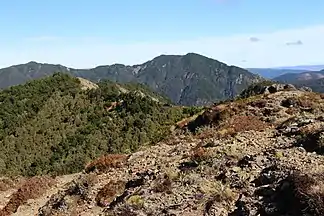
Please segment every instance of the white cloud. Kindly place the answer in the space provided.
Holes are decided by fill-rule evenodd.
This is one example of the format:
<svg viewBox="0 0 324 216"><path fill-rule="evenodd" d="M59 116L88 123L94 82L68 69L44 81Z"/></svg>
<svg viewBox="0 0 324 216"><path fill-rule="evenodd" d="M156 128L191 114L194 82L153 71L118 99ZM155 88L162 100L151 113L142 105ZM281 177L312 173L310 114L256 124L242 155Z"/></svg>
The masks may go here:
<svg viewBox="0 0 324 216"><path fill-rule="evenodd" d="M278 31L278 32L254 34L237 35L233 35L226 37L219 37L199 38L191 40L187 40L162 42L147 42L128 43L124 44L111 42L108 38L72 38L44 37L38 37L28 41L21 42L17 45L0 49L0 67L27 62L32 60L41 62L58 63L71 67L86 68L102 65L115 63L134 64L139 64L151 59L161 54L185 54L189 52L194 52L202 54L224 62L228 64L244 67L274 67L287 65L324 64L324 58L322 54L324 49L324 25L320 25L304 28ZM286 42L295 42L302 41L302 45L296 46L287 46ZM251 37L260 39L257 43L250 40Z"/></svg>

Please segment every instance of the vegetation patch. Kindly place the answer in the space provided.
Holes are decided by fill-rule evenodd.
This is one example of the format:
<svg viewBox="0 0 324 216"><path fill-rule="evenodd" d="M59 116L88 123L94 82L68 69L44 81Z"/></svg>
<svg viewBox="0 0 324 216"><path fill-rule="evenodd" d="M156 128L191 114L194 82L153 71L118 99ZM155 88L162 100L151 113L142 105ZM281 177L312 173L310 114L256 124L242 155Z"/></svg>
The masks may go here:
<svg viewBox="0 0 324 216"><path fill-rule="evenodd" d="M200 110L200 108L190 108L170 106L165 106L169 101L150 90L146 86L139 84L119 84L107 81L99 82L97 88L83 89L79 79L70 76L66 74L57 73L52 76L9 88L0 92L0 175L19 175L32 176L46 174L62 175L82 171L85 165L104 154L127 154L135 151L142 146L155 144L171 134L170 128L177 122ZM103 158L98 161L99 167L104 168L107 162Z"/></svg>
<svg viewBox="0 0 324 216"><path fill-rule="evenodd" d="M324 154L324 130L318 130L320 131L308 132L300 134L298 141L297 139L297 144L298 146L302 146L306 151L311 152L315 152L322 155Z"/></svg>
<svg viewBox="0 0 324 216"><path fill-rule="evenodd" d="M262 188L265 203L262 206L260 210L261 215L269 215L270 213L273 215L310 215L319 216L323 214L324 208L324 193L323 189L324 183L324 174L302 174L298 172L294 172L279 182L278 186L273 190L269 188Z"/></svg>
<svg viewBox="0 0 324 216"><path fill-rule="evenodd" d="M26 181L14 194L12 194L9 201L4 208L0 211L0 215L10 215L16 212L20 205L26 204L29 199L35 199L45 193L47 189L51 187L54 183L54 181L52 178L43 176L45 177L33 177L27 180Z"/></svg>
<svg viewBox="0 0 324 216"><path fill-rule="evenodd" d="M142 208L144 206L144 202L145 203L143 198L139 195L133 195L129 197L126 201L126 203L132 206L133 207L138 208Z"/></svg>
<svg viewBox="0 0 324 216"><path fill-rule="evenodd" d="M124 194L125 188L126 183L122 181L111 181L107 184L102 188L101 188L96 197L96 201L99 207L107 207L120 196Z"/></svg>
<svg viewBox="0 0 324 216"><path fill-rule="evenodd" d="M94 171L96 170L100 172L103 172L111 168L119 168L125 165L127 161L128 156L127 155L119 154L109 154L111 155L106 155L102 156L88 164L87 166L86 164L85 171L88 172Z"/></svg>
<svg viewBox="0 0 324 216"><path fill-rule="evenodd" d="M229 186L224 184L219 181L212 181L206 180L201 182L200 187L199 187L201 192L206 195L214 198L217 202L226 201L230 201L234 200L235 196L235 193L231 190Z"/></svg>

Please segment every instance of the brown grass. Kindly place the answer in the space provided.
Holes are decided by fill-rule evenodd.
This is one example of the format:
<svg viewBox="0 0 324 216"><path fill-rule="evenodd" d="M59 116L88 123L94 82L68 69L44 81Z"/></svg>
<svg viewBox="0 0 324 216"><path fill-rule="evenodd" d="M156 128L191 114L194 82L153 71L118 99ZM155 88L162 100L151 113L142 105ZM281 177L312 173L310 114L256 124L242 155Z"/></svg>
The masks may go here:
<svg viewBox="0 0 324 216"><path fill-rule="evenodd" d="M111 168L118 168L122 167L126 164L128 157L127 155L121 154L108 154L110 155L105 155L100 157L97 159L86 165L85 170L86 172L90 172L96 170L100 171L98 172L103 172Z"/></svg>
<svg viewBox="0 0 324 216"><path fill-rule="evenodd" d="M17 176L15 177L4 177L0 179L0 191L5 191L11 189L16 189L22 186L22 185L26 180L26 178L25 177Z"/></svg>
<svg viewBox="0 0 324 216"><path fill-rule="evenodd" d="M267 103L267 101L265 100L256 100L258 101L253 101L248 104L253 107L262 108L266 107Z"/></svg>
<svg viewBox="0 0 324 216"><path fill-rule="evenodd" d="M215 127L207 127L203 128L199 133L197 133L195 137L199 139L206 139L214 137L217 135L217 128Z"/></svg>
<svg viewBox="0 0 324 216"><path fill-rule="evenodd" d="M294 114L299 113L299 109L298 109L294 107L289 107L291 108L288 108L285 112L290 115L296 115Z"/></svg>
<svg viewBox="0 0 324 216"><path fill-rule="evenodd" d="M254 116L236 116L232 118L229 125L230 128L233 128L234 132L240 132L252 130L259 131L261 131L270 126L266 123L260 120L258 117Z"/></svg>
<svg viewBox="0 0 324 216"><path fill-rule="evenodd" d="M153 187L153 191L157 193L163 193L161 192L171 193L172 186L172 182L169 176L166 173L166 175L160 178L157 178L157 179L154 186Z"/></svg>
<svg viewBox="0 0 324 216"><path fill-rule="evenodd" d="M200 147L197 147L193 148L190 152L190 159L198 162L205 160L208 158L208 154L206 150L202 147L198 146Z"/></svg>
<svg viewBox="0 0 324 216"><path fill-rule="evenodd" d="M111 181L102 188L101 189L98 193L96 197L97 206L98 205L102 207L106 207L110 205L118 196L122 195L125 189L125 187L126 183L122 181Z"/></svg>
<svg viewBox="0 0 324 216"><path fill-rule="evenodd" d="M323 102L324 97L323 94L313 93L315 92L310 92L298 98L298 105L303 108L310 108L315 109L320 107Z"/></svg>
<svg viewBox="0 0 324 216"><path fill-rule="evenodd" d="M309 215L323 215L324 209L324 188L323 190L324 182L324 175L322 174L306 175L296 174L290 177L293 185L294 191L294 197L298 203L301 208L302 213Z"/></svg>
<svg viewBox="0 0 324 216"><path fill-rule="evenodd" d="M206 139L214 137L215 138L225 138L229 136L233 136L238 133L241 132L253 130L256 131L262 131L271 126L271 124L262 121L256 116L233 116L232 118L228 119L228 121L217 127L210 128L206 128L196 135L197 138L202 139Z"/></svg>
<svg viewBox="0 0 324 216"><path fill-rule="evenodd" d="M10 199L6 206L0 211L0 215L3 216L10 215L15 212L16 212L19 207L20 206L24 204L30 199L35 199L42 195L44 193L45 193L48 188L54 184L54 180L52 178L43 176L44 177L33 177L27 180L26 181L15 193L11 195Z"/></svg>
<svg viewBox="0 0 324 216"><path fill-rule="evenodd" d="M319 95L321 99L324 99L324 93L322 93Z"/></svg>

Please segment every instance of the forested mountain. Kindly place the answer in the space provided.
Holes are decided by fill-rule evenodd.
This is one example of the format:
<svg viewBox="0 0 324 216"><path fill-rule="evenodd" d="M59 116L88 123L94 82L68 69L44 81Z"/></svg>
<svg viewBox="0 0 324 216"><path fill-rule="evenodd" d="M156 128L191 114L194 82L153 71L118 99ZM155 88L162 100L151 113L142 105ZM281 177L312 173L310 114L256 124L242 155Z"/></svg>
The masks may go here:
<svg viewBox="0 0 324 216"><path fill-rule="evenodd" d="M9 67L0 70L0 88L5 88L12 85L21 84L29 80L35 79L53 74L55 72L63 72L74 76L81 77L96 82L102 80L109 80L123 83L131 81L146 84L157 92L170 98L173 103L184 105L201 105L210 104L216 101L232 98L252 83L262 80L262 78L241 68L233 66L229 66L216 60L198 54L190 53L186 55L162 55L140 65L128 66L120 64L101 66L91 69L76 69L70 68L60 65L42 64L34 62Z"/></svg>

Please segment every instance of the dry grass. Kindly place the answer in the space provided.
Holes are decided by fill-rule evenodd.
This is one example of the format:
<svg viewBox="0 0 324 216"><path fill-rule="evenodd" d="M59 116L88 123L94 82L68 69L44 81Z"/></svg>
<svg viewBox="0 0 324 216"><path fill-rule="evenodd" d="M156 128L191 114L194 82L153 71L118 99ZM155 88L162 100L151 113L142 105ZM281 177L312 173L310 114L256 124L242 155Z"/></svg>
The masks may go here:
<svg viewBox="0 0 324 216"><path fill-rule="evenodd" d="M315 109L320 108L323 102L323 95L321 94L311 92L306 94L298 98L298 105L303 108L310 108Z"/></svg>
<svg viewBox="0 0 324 216"><path fill-rule="evenodd" d="M302 175L297 173L292 176L290 176L290 180L293 186L294 192L294 198L298 203L303 214L304 215L312 215L316 216L323 215L324 209L324 175L322 174L306 175Z"/></svg>
<svg viewBox="0 0 324 216"><path fill-rule="evenodd" d="M217 127L206 127L199 132L196 136L196 137L200 139L217 138L225 138L230 136L234 136L236 134L241 132L253 130L256 131L262 131L266 129L267 128L271 127L271 124L265 122L260 120L259 117L255 116L233 116L233 117L229 119L225 122Z"/></svg>
<svg viewBox="0 0 324 216"><path fill-rule="evenodd" d="M141 196L137 195L132 195L134 196L129 197L126 202L128 204L136 208L142 208L144 205L144 200Z"/></svg>
<svg viewBox="0 0 324 216"><path fill-rule="evenodd" d="M2 178L4 179L0 179L0 191L5 191L9 189L14 187L15 183L12 179L8 178Z"/></svg>
<svg viewBox="0 0 324 216"><path fill-rule="evenodd" d="M105 155L100 157L97 159L86 165L85 170L87 172L89 172L97 170L100 172L103 172L111 168L118 168L122 167L126 164L128 157L127 155L121 154L108 154L110 155Z"/></svg>
<svg viewBox="0 0 324 216"><path fill-rule="evenodd" d="M240 132L253 130L256 131L261 131L265 129L270 126L268 124L260 120L258 117L254 116L236 116L231 119L229 127L232 128L233 128L234 132Z"/></svg>
<svg viewBox="0 0 324 216"><path fill-rule="evenodd" d="M203 160L207 157L207 153L205 149L202 147L196 147L192 149L190 153L190 156L191 160L199 161Z"/></svg>
<svg viewBox="0 0 324 216"><path fill-rule="evenodd" d="M289 115L296 115L296 113L299 113L299 109L294 107L291 107L285 110L285 112Z"/></svg>
<svg viewBox="0 0 324 216"><path fill-rule="evenodd" d="M170 178L169 175L165 174L167 175L162 176L164 177L157 178L153 187L153 191L157 193L161 193L163 192L170 193L172 188L172 183Z"/></svg>
<svg viewBox="0 0 324 216"><path fill-rule="evenodd" d="M30 199L35 199L42 195L49 188L54 184L54 180L52 178L43 176L45 177L33 177L27 180L26 181L15 193L11 195L10 199L6 206L0 211L0 215L3 216L10 215L15 212L16 212L19 207L20 206L24 204Z"/></svg>
<svg viewBox="0 0 324 216"><path fill-rule="evenodd" d="M126 183L122 181L111 181L107 184L102 188L101 188L96 197L97 206L98 205L102 207L106 207L110 205L117 197L122 195L124 192Z"/></svg>
<svg viewBox="0 0 324 216"><path fill-rule="evenodd" d="M262 108L266 107L267 103L267 101L265 100L256 100L258 101L253 101L249 103L250 106L258 108Z"/></svg>
<svg viewBox="0 0 324 216"><path fill-rule="evenodd" d="M324 93L322 93L318 95L321 97L319 98L324 99Z"/></svg>
<svg viewBox="0 0 324 216"><path fill-rule="evenodd" d="M214 198L217 202L226 201L233 201L235 198L235 194L228 186L223 184L219 181L214 181L204 180L204 181L200 183L200 188L199 186L200 191L206 195L207 195Z"/></svg>
<svg viewBox="0 0 324 216"><path fill-rule="evenodd" d="M217 128L215 127L203 127L205 128L201 128L199 132L195 135L196 138L204 140L204 139L208 139L216 136L217 134Z"/></svg>

